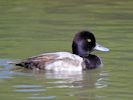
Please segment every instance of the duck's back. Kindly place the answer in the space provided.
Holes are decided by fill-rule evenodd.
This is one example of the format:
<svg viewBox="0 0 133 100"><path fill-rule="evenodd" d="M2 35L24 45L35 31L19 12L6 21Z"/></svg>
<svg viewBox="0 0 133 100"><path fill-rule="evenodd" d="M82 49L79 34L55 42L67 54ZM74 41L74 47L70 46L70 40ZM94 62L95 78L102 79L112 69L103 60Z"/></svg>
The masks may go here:
<svg viewBox="0 0 133 100"><path fill-rule="evenodd" d="M32 57L22 61L22 62L16 64L17 66L21 66L29 69L32 69L36 68L40 70L46 70L61 71L65 71L65 70L69 71L73 70L71 71L81 71L83 66L82 67L83 60L82 58L74 54L67 52L56 52L54 53L46 53L36 56Z"/></svg>

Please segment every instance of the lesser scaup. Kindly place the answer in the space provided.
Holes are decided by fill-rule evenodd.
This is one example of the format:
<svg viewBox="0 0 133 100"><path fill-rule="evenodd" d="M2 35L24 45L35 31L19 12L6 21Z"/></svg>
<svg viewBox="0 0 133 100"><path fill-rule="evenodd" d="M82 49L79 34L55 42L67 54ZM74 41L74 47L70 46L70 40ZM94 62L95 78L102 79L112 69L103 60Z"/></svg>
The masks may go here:
<svg viewBox="0 0 133 100"><path fill-rule="evenodd" d="M108 51L109 51L109 49L101 46L100 45L96 43L96 40L93 34L94 33L92 33L88 31L82 31L75 34L72 45L72 50L73 54L68 52L60 52L50 53L46 53L36 56L29 58L18 63L16 63L16 66L21 66L30 69L35 69L33 68L40 70L44 70L61 71L81 71L85 69L93 69L99 66L101 66L102 63L99 57L95 55L90 54L93 50Z"/></svg>

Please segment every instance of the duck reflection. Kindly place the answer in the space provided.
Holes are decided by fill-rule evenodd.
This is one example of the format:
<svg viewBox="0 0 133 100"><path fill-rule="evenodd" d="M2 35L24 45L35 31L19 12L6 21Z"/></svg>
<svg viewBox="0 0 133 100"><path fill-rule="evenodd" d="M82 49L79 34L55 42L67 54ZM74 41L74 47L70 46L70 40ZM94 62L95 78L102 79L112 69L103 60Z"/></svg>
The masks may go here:
<svg viewBox="0 0 133 100"><path fill-rule="evenodd" d="M67 83L69 84L66 84L66 87L71 88L81 88L85 87L92 88L99 88L106 87L106 86L105 82L102 82L106 79L105 78L108 74L104 72L103 71L102 73L100 68L98 69L85 71L79 72L75 72L75 71L73 72L69 71L71 72L65 71L58 72L52 71L44 71L46 72L42 71L44 72L40 71L34 71L33 73L34 77L38 80L38 79L43 80L54 80L47 83L59 84L60 86L59 86L61 89L61 83L62 84ZM71 85L71 86L68 85L72 84ZM64 89L64 86L63 87Z"/></svg>
<svg viewBox="0 0 133 100"><path fill-rule="evenodd" d="M71 96L74 97L78 98L78 100L88 100L88 98L90 98L94 100L96 99L94 98L98 98L101 96L98 96L97 91L97 89L106 87L107 86L106 77L109 75L106 73L101 71L100 67L99 69L86 71L80 72L56 72L46 71L45 73L43 72L36 72L35 70L34 75L37 80L39 80L37 79L47 81L46 84L48 84L47 89L51 88L52 89L66 89L70 90L71 91L69 93L66 94L71 97ZM72 92L71 90L75 90L73 91Z"/></svg>

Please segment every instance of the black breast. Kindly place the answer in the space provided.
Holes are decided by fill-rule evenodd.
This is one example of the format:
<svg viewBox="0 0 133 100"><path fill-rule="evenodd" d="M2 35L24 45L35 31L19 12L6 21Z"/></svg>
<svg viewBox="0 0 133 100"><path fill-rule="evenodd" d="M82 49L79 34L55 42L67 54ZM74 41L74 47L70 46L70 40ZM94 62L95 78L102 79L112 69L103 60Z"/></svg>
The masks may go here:
<svg viewBox="0 0 133 100"><path fill-rule="evenodd" d="M90 54L86 57L84 57L84 62L86 66L86 69L93 69L98 67L101 66L102 62L101 62L100 58L95 55Z"/></svg>

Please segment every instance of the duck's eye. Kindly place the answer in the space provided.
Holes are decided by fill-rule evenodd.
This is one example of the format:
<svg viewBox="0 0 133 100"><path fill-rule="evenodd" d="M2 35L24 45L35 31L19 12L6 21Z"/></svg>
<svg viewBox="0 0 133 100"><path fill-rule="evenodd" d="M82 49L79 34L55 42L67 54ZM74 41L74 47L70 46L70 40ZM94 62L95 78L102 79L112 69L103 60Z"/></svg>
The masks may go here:
<svg viewBox="0 0 133 100"><path fill-rule="evenodd" d="M87 39L88 42L91 42L91 39Z"/></svg>

